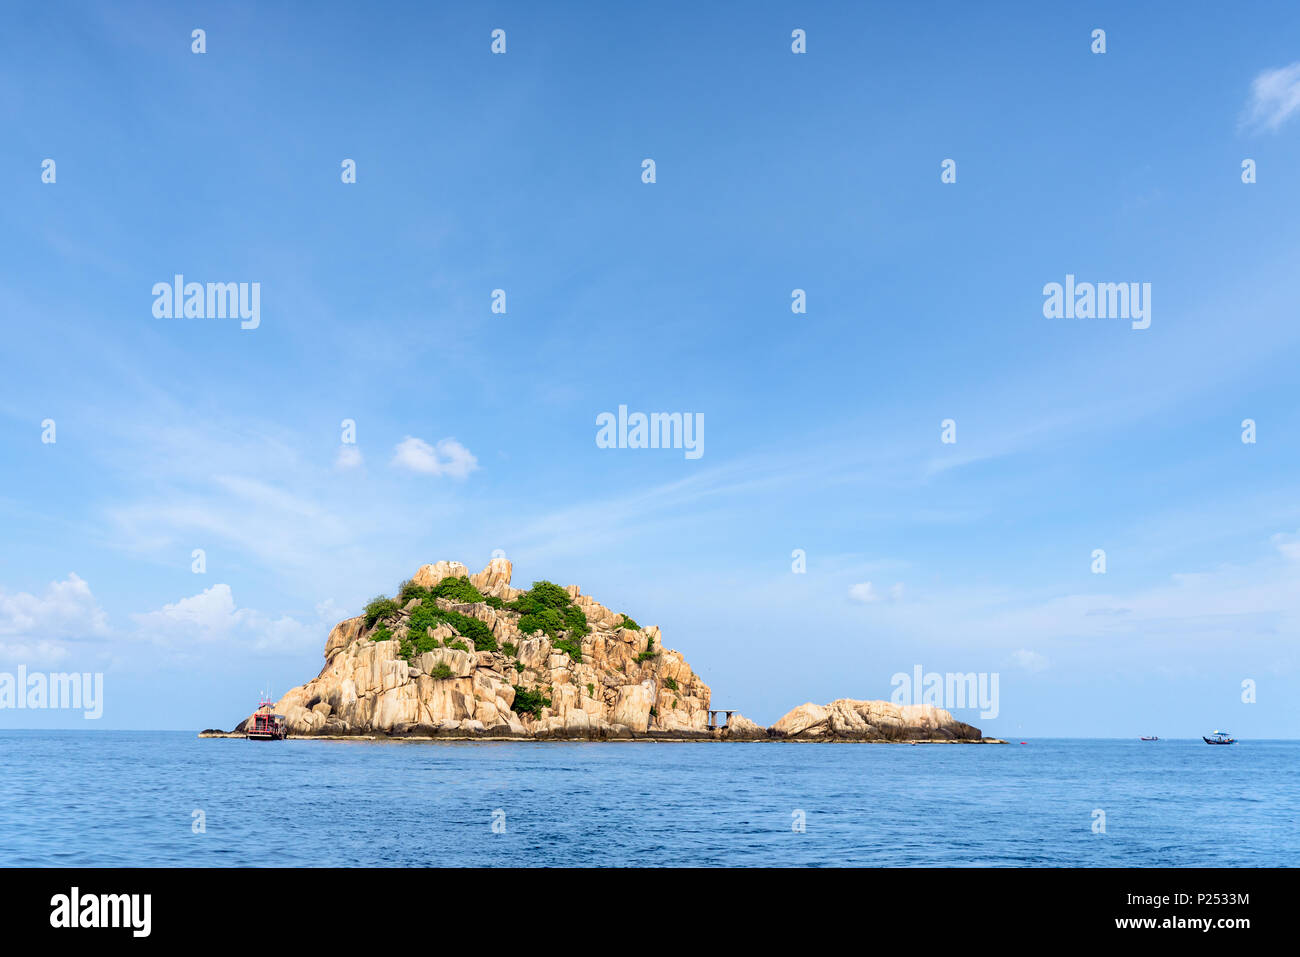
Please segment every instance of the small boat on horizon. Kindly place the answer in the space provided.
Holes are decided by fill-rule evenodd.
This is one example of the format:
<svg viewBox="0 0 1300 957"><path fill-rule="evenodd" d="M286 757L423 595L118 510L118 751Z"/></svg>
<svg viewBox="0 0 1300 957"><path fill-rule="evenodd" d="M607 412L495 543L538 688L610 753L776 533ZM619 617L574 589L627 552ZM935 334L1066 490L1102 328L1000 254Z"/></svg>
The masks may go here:
<svg viewBox="0 0 1300 957"><path fill-rule="evenodd" d="M1152 742L1160 740L1158 736L1141 736L1139 740L1146 742Z"/></svg>
<svg viewBox="0 0 1300 957"><path fill-rule="evenodd" d="M1231 745L1236 743L1235 738L1231 737L1230 733L1225 731L1215 730L1210 737L1202 736L1205 743L1212 745Z"/></svg>

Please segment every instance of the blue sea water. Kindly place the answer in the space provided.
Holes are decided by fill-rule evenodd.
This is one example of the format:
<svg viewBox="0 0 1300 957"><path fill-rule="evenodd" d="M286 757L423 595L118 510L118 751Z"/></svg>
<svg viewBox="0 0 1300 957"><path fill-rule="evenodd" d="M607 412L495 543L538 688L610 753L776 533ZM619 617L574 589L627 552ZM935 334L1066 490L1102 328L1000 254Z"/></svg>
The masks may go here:
<svg viewBox="0 0 1300 957"><path fill-rule="evenodd" d="M406 742L199 739L191 732L0 731L0 864L77 866L722 865L1294 866L1300 863L1300 741L1244 741L1232 747L1208 747L1200 741L1039 740L1004 745ZM1093 833L1097 810L1104 813L1105 833ZM194 833L195 811L202 811L205 832Z"/></svg>

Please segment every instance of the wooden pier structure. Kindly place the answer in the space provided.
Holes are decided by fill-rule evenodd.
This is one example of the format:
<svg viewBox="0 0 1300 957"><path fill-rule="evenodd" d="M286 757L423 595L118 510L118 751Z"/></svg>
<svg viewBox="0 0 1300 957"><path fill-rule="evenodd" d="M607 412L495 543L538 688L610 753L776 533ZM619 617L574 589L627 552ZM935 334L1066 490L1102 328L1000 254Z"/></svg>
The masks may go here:
<svg viewBox="0 0 1300 957"><path fill-rule="evenodd" d="M708 710L708 722L707 726L708 730L718 730L725 729L729 724L732 714L736 713L735 709L730 710L719 709L715 710ZM718 720L716 716L720 714L726 715L721 724L717 724Z"/></svg>

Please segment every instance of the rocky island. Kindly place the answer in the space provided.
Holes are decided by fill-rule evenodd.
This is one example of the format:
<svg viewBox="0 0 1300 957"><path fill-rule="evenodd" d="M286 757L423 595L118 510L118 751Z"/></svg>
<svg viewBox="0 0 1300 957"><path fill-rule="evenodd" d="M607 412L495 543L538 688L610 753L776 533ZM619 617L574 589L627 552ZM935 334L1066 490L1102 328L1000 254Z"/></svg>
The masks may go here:
<svg viewBox="0 0 1300 957"><path fill-rule="evenodd" d="M539 581L526 591L511 586L511 562L495 557L483 571L471 575L459 561L424 565L390 597L372 599L362 615L335 624L324 646L325 665L316 678L285 693L273 710L285 716L290 736L439 738L876 741L983 742L980 730L933 706L841 699L824 706L808 703L795 708L767 729L733 712L724 727L710 727L710 689L677 651L665 648L658 627L646 627L582 594L578 588ZM204 731L202 737L243 736L247 718L232 732Z"/></svg>

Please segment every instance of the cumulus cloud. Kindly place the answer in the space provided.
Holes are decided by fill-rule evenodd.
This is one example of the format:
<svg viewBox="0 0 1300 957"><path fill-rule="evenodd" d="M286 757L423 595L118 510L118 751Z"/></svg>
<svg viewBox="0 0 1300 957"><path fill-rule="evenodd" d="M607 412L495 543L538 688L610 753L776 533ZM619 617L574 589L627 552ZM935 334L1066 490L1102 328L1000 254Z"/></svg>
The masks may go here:
<svg viewBox="0 0 1300 957"><path fill-rule="evenodd" d="M418 438L408 436L396 446L392 465L422 474L463 479L478 468L477 459L470 451L453 438L441 439L434 447Z"/></svg>
<svg viewBox="0 0 1300 957"><path fill-rule="evenodd" d="M146 637L211 639L225 636L238 625L242 614L235 606L232 590L228 584L216 584L200 593L166 605L160 610L132 616Z"/></svg>
<svg viewBox="0 0 1300 957"><path fill-rule="evenodd" d="M270 616L253 609L238 607L229 584L220 583L149 612L131 615L133 627L110 628L107 615L83 579L71 572L65 580L51 583L41 595L0 589L0 662L50 666L66 661L81 661L83 648L75 654L77 642L108 638L125 641L146 641L181 652L199 644L226 643L249 652L276 654L319 648L330 627L344 616L330 600L319 605L304 620L288 615Z"/></svg>
<svg viewBox="0 0 1300 957"><path fill-rule="evenodd" d="M331 602L317 607L317 621L306 623L287 615L272 618L252 609L237 607L230 585L222 583L214 585L200 593L165 605L159 610L133 615L140 637L165 645L182 648L186 643L225 641L263 652L285 652L309 647L323 640L322 624L326 616L334 610Z"/></svg>
<svg viewBox="0 0 1300 957"><path fill-rule="evenodd" d="M75 573L69 573L66 579L50 583L41 595L24 592L9 592L0 586L0 661L35 666L51 666L73 658L67 642L79 642L107 637L111 632L105 611L100 607L88 584Z"/></svg>
<svg viewBox="0 0 1300 957"><path fill-rule="evenodd" d="M1247 106L1249 115L1247 123L1274 131L1300 110L1300 61L1288 66L1261 72L1252 81L1250 98Z"/></svg>
<svg viewBox="0 0 1300 957"><path fill-rule="evenodd" d="M12 636L44 641L62 638L74 639L106 636L109 632L106 613L100 608L87 583L73 572L65 580L52 582L40 596L25 592L9 593L0 587L0 636Z"/></svg>

